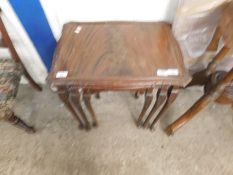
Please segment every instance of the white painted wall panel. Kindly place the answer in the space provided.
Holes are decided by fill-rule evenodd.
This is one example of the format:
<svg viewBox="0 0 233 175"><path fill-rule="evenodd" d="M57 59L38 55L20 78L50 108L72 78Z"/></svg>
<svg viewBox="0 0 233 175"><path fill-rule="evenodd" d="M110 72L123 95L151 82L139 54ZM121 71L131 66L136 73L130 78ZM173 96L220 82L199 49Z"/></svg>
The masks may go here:
<svg viewBox="0 0 233 175"><path fill-rule="evenodd" d="M46 68L31 41L16 15L7 0L0 0L0 6L2 10L2 18L8 32L12 40L16 50L27 70L36 82L41 83L45 83L45 80L47 76L47 72ZM0 53L0 54L4 54L5 53Z"/></svg>
<svg viewBox="0 0 233 175"><path fill-rule="evenodd" d="M61 34L62 27L64 23L71 21L167 21L172 22L174 17L179 0L116 0L48 0L40 0L55 38L58 40ZM36 81L40 83L44 83L47 76L47 71L45 66L32 43L18 19L12 8L6 0L0 0L0 6L3 11L3 19L14 43L16 49L27 69L32 76Z"/></svg>
<svg viewBox="0 0 233 175"><path fill-rule="evenodd" d="M175 15L176 9L178 5L179 0L117 0L48 0L40 0L41 4L42 4L46 14L48 15L48 20L57 39L60 37L61 30L64 23L71 21L81 21L79 22L87 21L91 22L96 21L165 21L172 22Z"/></svg>

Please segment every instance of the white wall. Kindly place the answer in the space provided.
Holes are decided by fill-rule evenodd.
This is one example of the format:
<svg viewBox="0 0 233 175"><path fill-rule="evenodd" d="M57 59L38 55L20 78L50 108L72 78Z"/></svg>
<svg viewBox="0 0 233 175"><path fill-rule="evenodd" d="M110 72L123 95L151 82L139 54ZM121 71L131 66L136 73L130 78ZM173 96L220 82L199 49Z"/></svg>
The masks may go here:
<svg viewBox="0 0 233 175"><path fill-rule="evenodd" d="M45 83L45 79L47 76L47 72L46 68L36 50L27 34L19 20L13 10L8 1L4 0L0 0L0 6L2 10L1 16L7 30L14 45L16 50L27 70L35 81L39 83ZM1 58L6 57L10 57L10 55L5 49L3 50L0 49Z"/></svg>
<svg viewBox="0 0 233 175"><path fill-rule="evenodd" d="M63 24L70 21L159 21L163 20L167 21L172 22L174 17L179 0L49 0L40 0L41 3L48 17L48 19L56 38L59 38Z"/></svg>
<svg viewBox="0 0 233 175"><path fill-rule="evenodd" d="M64 23L71 21L163 21L167 21L172 22L174 17L179 0L40 0L41 3L47 17L53 33L56 39L58 40L61 34L62 27ZM8 0L0 0L0 6L3 11L3 19L10 34L11 39L12 39L16 49L27 69L32 76L36 81L40 83L44 83L47 76L47 71L41 59L27 34L13 10L9 4Z"/></svg>

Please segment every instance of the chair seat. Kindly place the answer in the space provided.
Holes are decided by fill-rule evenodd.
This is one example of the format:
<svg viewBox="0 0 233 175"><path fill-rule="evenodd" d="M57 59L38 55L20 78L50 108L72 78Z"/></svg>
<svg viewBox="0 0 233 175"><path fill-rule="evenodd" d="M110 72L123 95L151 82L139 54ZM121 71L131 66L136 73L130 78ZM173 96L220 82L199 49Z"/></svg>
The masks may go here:
<svg viewBox="0 0 233 175"><path fill-rule="evenodd" d="M20 80L21 74L22 76L22 69L21 65L14 62L13 60L9 59L0 59L0 119L3 119L11 115L12 113L12 109L14 102L15 97L16 97Z"/></svg>

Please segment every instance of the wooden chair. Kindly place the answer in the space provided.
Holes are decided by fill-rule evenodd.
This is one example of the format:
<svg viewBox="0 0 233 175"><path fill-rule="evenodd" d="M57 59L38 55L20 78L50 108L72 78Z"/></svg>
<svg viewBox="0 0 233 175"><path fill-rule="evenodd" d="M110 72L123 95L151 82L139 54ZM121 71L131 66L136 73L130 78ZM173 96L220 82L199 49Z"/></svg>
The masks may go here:
<svg viewBox="0 0 233 175"><path fill-rule="evenodd" d="M17 94L20 78L22 74L25 76L33 88L39 91L42 91L42 88L34 81L25 68L18 55L15 49L9 36L2 20L0 15L0 31L1 35L0 42L0 47L9 49L11 56L12 59L0 58L0 120L4 120L9 122L14 125L27 131L28 132L35 132L34 128L29 126L23 121L18 117L16 116L12 110L13 105ZM1 13L1 8L0 11Z"/></svg>
<svg viewBox="0 0 233 175"><path fill-rule="evenodd" d="M189 121L199 112L205 107L212 101L215 101L220 103L229 104L233 105L233 68L227 73L220 72L216 72L216 66L223 60L226 55L233 47L233 2L226 4L223 8L223 13L218 26L216 30L215 34L207 50L215 50L222 35L224 39L224 47L220 51L213 59L204 72L198 73L194 76L194 80L191 83L191 85L205 83L205 94L187 111L179 118L174 122L167 127L165 131L166 131L168 135L172 134L181 127ZM202 78L196 78L201 75L202 75Z"/></svg>
<svg viewBox="0 0 233 175"><path fill-rule="evenodd" d="M12 109L13 108L18 89L19 84L22 73L22 67L20 64L16 63L11 59L0 59L0 120L4 120L13 124L18 127L22 128L28 132L34 132L33 128L29 126L23 121L15 115Z"/></svg>

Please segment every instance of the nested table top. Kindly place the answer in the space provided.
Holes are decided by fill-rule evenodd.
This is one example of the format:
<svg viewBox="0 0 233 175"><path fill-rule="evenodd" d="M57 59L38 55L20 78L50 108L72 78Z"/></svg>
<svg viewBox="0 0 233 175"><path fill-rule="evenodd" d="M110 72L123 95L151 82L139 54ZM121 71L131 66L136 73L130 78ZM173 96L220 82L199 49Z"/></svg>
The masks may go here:
<svg viewBox="0 0 233 175"><path fill-rule="evenodd" d="M74 85L85 88L104 89L114 90L115 89L136 89L153 87L159 85L169 85L184 86L189 82L190 78L185 70L180 49L172 33L170 25L164 22L107 22L81 23L71 22L64 25L62 35L58 43L54 57L51 73L48 78L49 82L56 86L65 85Z"/></svg>

